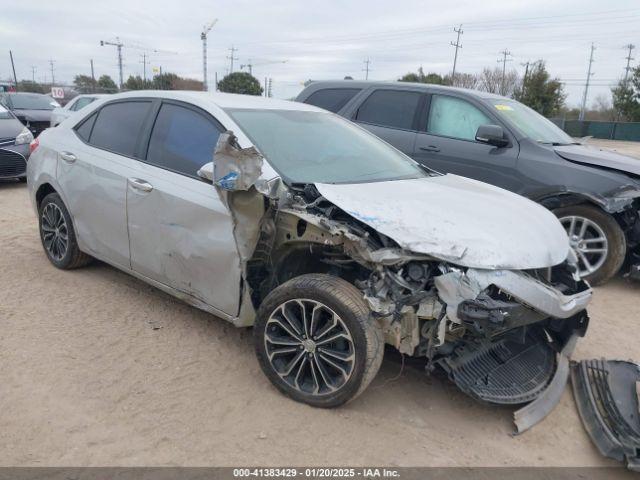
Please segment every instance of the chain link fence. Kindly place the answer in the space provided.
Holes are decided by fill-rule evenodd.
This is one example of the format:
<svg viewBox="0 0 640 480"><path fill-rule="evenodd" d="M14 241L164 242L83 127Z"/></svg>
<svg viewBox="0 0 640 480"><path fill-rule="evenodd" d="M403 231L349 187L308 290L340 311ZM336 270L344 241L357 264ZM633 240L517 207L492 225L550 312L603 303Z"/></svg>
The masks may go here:
<svg viewBox="0 0 640 480"><path fill-rule="evenodd" d="M613 140L640 141L640 122L615 122L593 121L567 120L560 118L552 118L551 120L568 134L573 137L578 138L590 136L594 138Z"/></svg>

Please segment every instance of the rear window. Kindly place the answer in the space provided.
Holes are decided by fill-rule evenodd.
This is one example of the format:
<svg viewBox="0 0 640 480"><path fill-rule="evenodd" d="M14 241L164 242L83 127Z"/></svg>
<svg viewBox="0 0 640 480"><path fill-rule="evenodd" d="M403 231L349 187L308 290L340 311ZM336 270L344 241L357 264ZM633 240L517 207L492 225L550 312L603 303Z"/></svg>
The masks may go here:
<svg viewBox="0 0 640 480"><path fill-rule="evenodd" d="M357 88L338 88L336 89L325 89L317 91L311 94L304 102L335 113L339 110L361 90Z"/></svg>
<svg viewBox="0 0 640 480"><path fill-rule="evenodd" d="M127 156L134 156L141 131L151 105L151 101L126 101L105 105L99 112L92 130L89 143L94 146Z"/></svg>
<svg viewBox="0 0 640 480"><path fill-rule="evenodd" d="M88 142L90 137L91 131L95 121L97 114L95 113L85 120L75 129L78 135L86 142Z"/></svg>
<svg viewBox="0 0 640 480"><path fill-rule="evenodd" d="M422 93L409 91L377 90L367 98L358 110L356 120L366 123L394 128L405 129L412 129L414 118Z"/></svg>

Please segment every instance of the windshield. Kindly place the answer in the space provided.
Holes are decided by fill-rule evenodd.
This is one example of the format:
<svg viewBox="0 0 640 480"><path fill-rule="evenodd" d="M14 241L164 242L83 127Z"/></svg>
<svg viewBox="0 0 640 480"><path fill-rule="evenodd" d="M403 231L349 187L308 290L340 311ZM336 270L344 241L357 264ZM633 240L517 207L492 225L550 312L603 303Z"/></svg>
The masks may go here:
<svg viewBox="0 0 640 480"><path fill-rule="evenodd" d="M281 176L290 183L357 183L425 177L427 173L408 157L364 130L335 115L323 112L279 110L228 109L228 113Z"/></svg>
<svg viewBox="0 0 640 480"><path fill-rule="evenodd" d="M37 110L52 110L60 105L56 101L46 95L22 93L20 94L12 94L8 95L12 106L14 109Z"/></svg>
<svg viewBox="0 0 640 480"><path fill-rule="evenodd" d="M529 138L540 143L559 145L563 145L575 143L570 137L552 122L530 108L516 101L502 100L498 100L492 102L499 116L506 117Z"/></svg>

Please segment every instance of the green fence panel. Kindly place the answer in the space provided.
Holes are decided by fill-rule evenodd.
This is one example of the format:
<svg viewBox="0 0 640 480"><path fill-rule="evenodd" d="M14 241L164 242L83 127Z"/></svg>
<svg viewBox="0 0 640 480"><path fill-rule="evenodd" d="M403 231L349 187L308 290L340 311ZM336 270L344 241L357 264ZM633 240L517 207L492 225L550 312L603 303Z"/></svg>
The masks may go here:
<svg viewBox="0 0 640 480"><path fill-rule="evenodd" d="M551 120L568 134L573 137L579 138L589 136L601 139L608 139L632 141L640 141L640 122L608 122L592 121L564 120L555 118Z"/></svg>

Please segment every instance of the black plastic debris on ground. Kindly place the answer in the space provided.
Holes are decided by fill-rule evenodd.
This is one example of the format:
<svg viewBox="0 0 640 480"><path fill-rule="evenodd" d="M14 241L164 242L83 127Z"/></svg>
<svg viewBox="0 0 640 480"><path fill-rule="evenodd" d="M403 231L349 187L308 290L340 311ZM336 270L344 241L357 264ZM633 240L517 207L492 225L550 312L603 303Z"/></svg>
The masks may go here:
<svg viewBox="0 0 640 480"><path fill-rule="evenodd" d="M574 395L580 416L589 435L601 453L605 456L626 463L628 468L640 472L640 365L631 362L606 360L587 360L571 364L571 375Z"/></svg>

